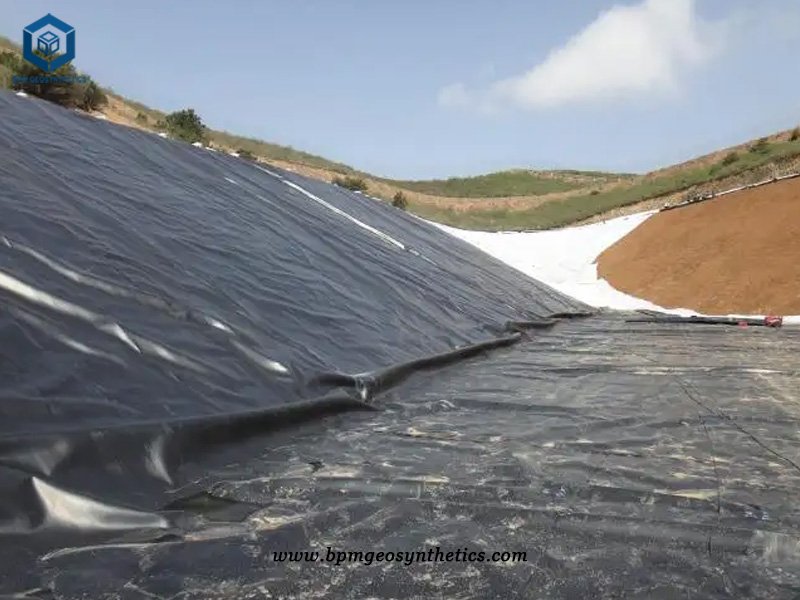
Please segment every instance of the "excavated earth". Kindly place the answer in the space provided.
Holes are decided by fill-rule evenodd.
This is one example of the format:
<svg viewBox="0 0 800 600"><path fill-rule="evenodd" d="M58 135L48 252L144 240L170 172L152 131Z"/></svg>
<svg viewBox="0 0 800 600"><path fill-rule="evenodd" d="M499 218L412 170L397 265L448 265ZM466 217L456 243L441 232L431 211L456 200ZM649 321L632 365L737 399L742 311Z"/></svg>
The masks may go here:
<svg viewBox="0 0 800 600"><path fill-rule="evenodd" d="M800 314L800 179L791 179L735 193L708 201L656 214L601 254L598 259L598 274L619 290L667 308L689 308L708 314L763 314L792 315Z"/></svg>

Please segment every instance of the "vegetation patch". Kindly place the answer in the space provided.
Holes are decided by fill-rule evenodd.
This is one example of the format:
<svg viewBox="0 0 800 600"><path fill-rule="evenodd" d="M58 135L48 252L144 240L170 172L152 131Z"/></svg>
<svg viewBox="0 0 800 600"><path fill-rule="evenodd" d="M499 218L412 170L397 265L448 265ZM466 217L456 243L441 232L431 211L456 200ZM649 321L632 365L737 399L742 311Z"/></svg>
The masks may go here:
<svg viewBox="0 0 800 600"><path fill-rule="evenodd" d="M206 129L200 117L192 108L186 109L174 112L166 116L163 122L162 128L172 137L191 143L202 142L206 141Z"/></svg>
<svg viewBox="0 0 800 600"><path fill-rule="evenodd" d="M730 152L725 156L721 162L721 166L728 166L733 164L739 160L739 154L736 152Z"/></svg>
<svg viewBox="0 0 800 600"><path fill-rule="evenodd" d="M408 206L408 201L405 195L402 191L395 192L392 202L393 206L402 210L406 210Z"/></svg>
<svg viewBox="0 0 800 600"><path fill-rule="evenodd" d="M89 111L96 110L107 104L107 97L104 91L87 75L78 72L71 64L67 64L52 72L46 72L23 59L19 52L12 49L0 50L0 86L24 92L69 108L78 108Z"/></svg>
<svg viewBox="0 0 800 600"><path fill-rule="evenodd" d="M493 231L500 230L533 230L561 227L621 207L682 191L695 186L738 175L774 162L800 156L800 139L792 141L767 144L766 150L744 154L730 153L718 163L709 167L689 169L667 175L643 177L634 184L620 185L608 190L595 194L591 192L543 204L527 210L496 209L483 211L462 211L416 203L411 206L411 210L426 218L461 228Z"/></svg>
<svg viewBox="0 0 800 600"><path fill-rule="evenodd" d="M557 171L547 174L535 171L521 170L512 170L471 177L413 181L383 179L383 181L415 192L439 196L473 198L541 195L575 190L594 184L630 177L630 175L593 172L567 171Z"/></svg>
<svg viewBox="0 0 800 600"><path fill-rule="evenodd" d="M348 176L338 176L333 178L332 182L333 184L346 189L354 191L366 192L368 189L368 184L362 177L346 175Z"/></svg>
<svg viewBox="0 0 800 600"><path fill-rule="evenodd" d="M769 142L768 138L759 138L754 144L750 146L749 151L752 153L763 154L768 153L769 149Z"/></svg>
<svg viewBox="0 0 800 600"><path fill-rule="evenodd" d="M240 148L236 152L240 157L246 160L255 161L257 157L253 153L246 149Z"/></svg>

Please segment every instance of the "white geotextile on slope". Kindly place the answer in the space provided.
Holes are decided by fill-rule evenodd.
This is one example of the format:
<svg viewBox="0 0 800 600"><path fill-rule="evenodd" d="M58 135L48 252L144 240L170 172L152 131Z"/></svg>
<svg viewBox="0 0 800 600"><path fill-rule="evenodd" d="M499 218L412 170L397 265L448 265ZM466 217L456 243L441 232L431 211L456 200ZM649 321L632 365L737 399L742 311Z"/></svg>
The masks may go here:
<svg viewBox="0 0 800 600"><path fill-rule="evenodd" d="M613 288L608 282L598 277L596 259L604 250L629 233L657 211L650 211L588 225L536 232L489 232L462 230L436 223L431 224L473 245L501 261L565 294L593 307L626 310L652 310L682 316L700 315L695 311L680 308L666 309L645 300L631 296ZM784 317L784 322L800 323L800 316ZM759 318L763 315L723 315L728 316Z"/></svg>

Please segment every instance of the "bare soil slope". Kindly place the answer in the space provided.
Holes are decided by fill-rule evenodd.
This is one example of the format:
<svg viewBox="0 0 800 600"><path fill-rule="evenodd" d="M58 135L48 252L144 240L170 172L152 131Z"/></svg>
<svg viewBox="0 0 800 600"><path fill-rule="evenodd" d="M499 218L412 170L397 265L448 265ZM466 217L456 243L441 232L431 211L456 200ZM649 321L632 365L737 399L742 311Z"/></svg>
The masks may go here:
<svg viewBox="0 0 800 600"><path fill-rule="evenodd" d="M687 308L710 314L800 314L800 179L793 179L733 194L683 208L657 214L601 254L598 260L598 273L617 289L634 296L646 299L666 308Z"/></svg>

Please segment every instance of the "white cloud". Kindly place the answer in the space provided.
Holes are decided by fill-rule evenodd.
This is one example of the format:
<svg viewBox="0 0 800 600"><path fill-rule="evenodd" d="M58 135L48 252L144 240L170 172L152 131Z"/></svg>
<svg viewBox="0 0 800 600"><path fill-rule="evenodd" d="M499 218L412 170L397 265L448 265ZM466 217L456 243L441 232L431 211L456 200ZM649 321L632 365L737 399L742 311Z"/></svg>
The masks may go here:
<svg viewBox="0 0 800 600"><path fill-rule="evenodd" d="M483 90L471 90L459 83L445 87L439 92L438 103L445 107L468 107L486 111L509 105L527 109L545 109L566 105L614 101L679 93L684 76L691 70L707 64L720 49L724 30L723 24L703 21L696 12L696 0L645 0L637 5L615 5L561 46L552 50L541 63L523 74L496 82Z"/></svg>
<svg viewBox="0 0 800 600"><path fill-rule="evenodd" d="M439 91L438 98L438 102L441 106L448 107L459 108L467 106L471 103L470 95L465 86L460 83L450 85L446 86Z"/></svg>

